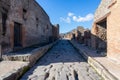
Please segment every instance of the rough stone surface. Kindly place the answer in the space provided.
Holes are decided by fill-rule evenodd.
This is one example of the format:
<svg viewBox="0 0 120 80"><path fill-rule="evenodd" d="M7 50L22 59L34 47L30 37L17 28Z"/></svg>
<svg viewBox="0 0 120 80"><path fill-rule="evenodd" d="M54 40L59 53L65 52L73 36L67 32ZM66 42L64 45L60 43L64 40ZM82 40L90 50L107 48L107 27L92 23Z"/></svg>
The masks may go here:
<svg viewBox="0 0 120 80"><path fill-rule="evenodd" d="M97 52L91 49L76 42L76 41L73 40L69 42L73 43L72 44L79 52L88 62L93 68L94 66L94 70L95 68L97 72L106 80L119 80L120 78L120 73L119 70L120 72L120 67L119 63L118 63L115 61L114 61L107 57L103 57L103 55L97 54L95 53Z"/></svg>
<svg viewBox="0 0 120 80"><path fill-rule="evenodd" d="M37 64L24 75L21 79L22 80L102 80L102 79L96 72L82 57L72 46L67 40L60 40L58 44L53 47L44 57L39 60Z"/></svg>
<svg viewBox="0 0 120 80"><path fill-rule="evenodd" d="M57 43L57 41L53 43L51 43L51 44L40 47L36 48L38 47L32 48L30 48L15 52L11 53L10 53L3 55L3 60L8 61L18 61L29 62L29 66L33 66L33 64L35 64L37 60L43 56L51 47Z"/></svg>
<svg viewBox="0 0 120 80"><path fill-rule="evenodd" d="M101 52L106 52L107 46L107 22L105 18L103 21L97 23L95 24L97 25L93 26L94 30L92 30L91 38L91 42L92 48L93 48ZM95 28L94 29L94 27L95 27Z"/></svg>
<svg viewBox="0 0 120 80"><path fill-rule="evenodd" d="M23 74L25 70L28 66L28 63L26 62L10 61L4 61L0 62L0 80L16 80ZM9 65L9 66L8 67L8 65Z"/></svg>
<svg viewBox="0 0 120 80"><path fill-rule="evenodd" d="M98 8L95 13L94 23L93 24L92 31L91 40L91 44L92 48L97 49L98 49L98 52L102 50L103 51L99 53L103 54L103 52L105 56L107 52L107 57L108 57L119 62L120 60L120 50L119 48L120 44L120 40L119 36L120 32L120 26L119 26L120 24L119 23L120 19L117 17L120 17L120 9L119 11L120 7L120 1L118 0L102 0Z"/></svg>
<svg viewBox="0 0 120 80"><path fill-rule="evenodd" d="M57 40L59 37L59 24L55 24L57 25L53 25L52 30L52 35L54 40L53 41Z"/></svg>
<svg viewBox="0 0 120 80"><path fill-rule="evenodd" d="M110 4L112 1L113 0L101 0L101 2L97 9L95 13L94 20L95 21L99 20L101 18L110 12L110 10L108 8Z"/></svg>
<svg viewBox="0 0 120 80"><path fill-rule="evenodd" d="M71 40L74 39L78 41L79 43L84 44L90 46L91 41L90 43L91 31L88 29L84 29L84 27L80 26L78 26L77 29L73 29L73 30L65 34L63 38L66 38Z"/></svg>
<svg viewBox="0 0 120 80"><path fill-rule="evenodd" d="M108 46L107 44L108 48L107 49L108 53L107 53L109 58L113 58L112 59L117 61L120 62L120 17L119 19L120 15L119 16L120 12L120 9L119 11L120 7L120 0L114 0L112 1L117 1L114 5L110 7L111 14L108 16L107 21L108 21L107 24L108 25L107 34Z"/></svg>
<svg viewBox="0 0 120 80"><path fill-rule="evenodd" d="M42 43L49 43L50 41L51 36L52 38L52 25L49 19L49 17L40 5L34 0L0 0L0 34L2 34L2 38L1 36L2 42L2 50L4 53L12 51L15 46L14 43L14 37L15 39L14 32L14 27L15 23L19 23L21 26L21 42L20 42L22 46L23 47L27 47L35 44ZM3 13L7 15L7 17L5 21L5 25L6 29L3 29L2 21L3 21L2 19Z"/></svg>

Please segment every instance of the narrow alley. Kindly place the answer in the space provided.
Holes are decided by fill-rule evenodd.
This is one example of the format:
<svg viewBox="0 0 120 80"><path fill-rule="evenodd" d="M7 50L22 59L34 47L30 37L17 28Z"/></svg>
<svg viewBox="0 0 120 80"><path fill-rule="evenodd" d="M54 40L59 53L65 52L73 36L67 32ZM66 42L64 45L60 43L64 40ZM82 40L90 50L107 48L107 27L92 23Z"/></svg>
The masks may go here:
<svg viewBox="0 0 120 80"><path fill-rule="evenodd" d="M92 68L74 48L69 42L68 40L59 40L59 42L52 48L37 62L26 74L22 76L20 80L103 80L103 78L97 74L95 70Z"/></svg>

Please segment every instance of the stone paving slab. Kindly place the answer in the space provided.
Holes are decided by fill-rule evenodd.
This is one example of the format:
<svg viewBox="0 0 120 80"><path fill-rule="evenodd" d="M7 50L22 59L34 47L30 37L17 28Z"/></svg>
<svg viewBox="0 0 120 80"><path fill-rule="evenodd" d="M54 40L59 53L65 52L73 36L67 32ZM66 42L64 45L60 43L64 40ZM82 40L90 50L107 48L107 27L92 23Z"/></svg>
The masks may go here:
<svg viewBox="0 0 120 80"><path fill-rule="evenodd" d="M0 80L18 80L19 77L24 73L31 67L35 64L37 60L45 54L51 47L57 43L57 41L48 45L46 45L42 47L37 47L33 49L28 51L28 48L27 51L22 51L18 52L18 55L17 53L11 54L3 55L3 59L6 61L1 61L0 64ZM23 52L25 53L20 53Z"/></svg>
<svg viewBox="0 0 120 80"><path fill-rule="evenodd" d="M25 75L24 74L20 80L104 80L88 63L86 61L74 48L69 42L70 41L64 40L60 40L51 50L46 53L47 54L43 56L33 67L34 68L31 68Z"/></svg>
<svg viewBox="0 0 120 80"><path fill-rule="evenodd" d="M1 61L0 64L0 80L17 80L17 78L19 78L23 73L26 68L27 70L28 64L28 62L24 62L12 61Z"/></svg>
<svg viewBox="0 0 120 80"><path fill-rule="evenodd" d="M87 59L89 64L94 67L99 74L103 76L101 77L103 77L107 80L120 80L120 66L119 62L113 61L113 60L106 57L103 57L103 55L97 54L96 51L94 51L87 47L82 45L77 42L73 40L71 41L70 41L75 48L83 55L85 59Z"/></svg>

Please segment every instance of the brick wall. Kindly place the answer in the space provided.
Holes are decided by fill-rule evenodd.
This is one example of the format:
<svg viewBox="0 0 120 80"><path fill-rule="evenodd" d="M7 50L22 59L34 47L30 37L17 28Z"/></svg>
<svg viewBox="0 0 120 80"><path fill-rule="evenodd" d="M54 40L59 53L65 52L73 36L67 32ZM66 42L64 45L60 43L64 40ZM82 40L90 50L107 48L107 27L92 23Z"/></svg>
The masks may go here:
<svg viewBox="0 0 120 80"><path fill-rule="evenodd" d="M109 8L111 12L107 19L107 23L108 27L107 32L108 46L107 51L109 52L107 53L108 57L109 57L116 60L120 61L120 0L116 0L117 2Z"/></svg>
<svg viewBox="0 0 120 80"><path fill-rule="evenodd" d="M22 38L21 38L22 40L21 41L22 47L27 47L35 44L42 43L48 43L49 41L49 39L52 35L52 25L50 21L49 17L40 5L34 0L8 0L8 2L5 0L0 0L0 5L2 9L0 9L0 13L4 12L4 9L8 11L7 14L6 27L6 31L4 36L2 36L2 42L4 42L7 46L3 48L4 52L8 52L13 50L14 46L14 23L16 22L20 24L21 24L21 29L22 27L21 32ZM0 19L1 21L1 17Z"/></svg>
<svg viewBox="0 0 120 80"><path fill-rule="evenodd" d="M108 7L112 0L101 0L101 2L97 9L95 13L94 20L95 21L99 20L100 19L110 12L110 9L109 11Z"/></svg>

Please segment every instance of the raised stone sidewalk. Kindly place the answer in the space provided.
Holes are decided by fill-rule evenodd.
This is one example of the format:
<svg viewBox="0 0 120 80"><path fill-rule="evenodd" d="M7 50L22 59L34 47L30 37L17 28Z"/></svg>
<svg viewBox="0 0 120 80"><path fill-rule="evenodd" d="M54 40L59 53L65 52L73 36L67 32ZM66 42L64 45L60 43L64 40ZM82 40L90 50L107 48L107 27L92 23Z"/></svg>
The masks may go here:
<svg viewBox="0 0 120 80"><path fill-rule="evenodd" d="M51 47L57 43L57 40L56 42L43 46L32 49L27 51L26 49L24 53L24 51L22 52L20 51L19 53L19 51L14 53L3 55L3 57L4 61L1 61L0 64L0 80L18 80L20 77L22 75L31 67L36 63L38 59L42 57Z"/></svg>
<svg viewBox="0 0 120 80"><path fill-rule="evenodd" d="M28 66L28 62L14 61L3 61L1 62L0 63L0 80L18 80L18 79L29 67Z"/></svg>
<svg viewBox="0 0 120 80"><path fill-rule="evenodd" d="M77 41L72 40L70 41L71 43L79 52L88 62L94 69L96 69L97 72L106 80L120 80L120 63L117 62L112 60L113 59L110 59L101 55L96 53L97 52L85 46L78 43Z"/></svg>

